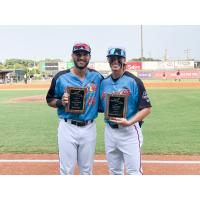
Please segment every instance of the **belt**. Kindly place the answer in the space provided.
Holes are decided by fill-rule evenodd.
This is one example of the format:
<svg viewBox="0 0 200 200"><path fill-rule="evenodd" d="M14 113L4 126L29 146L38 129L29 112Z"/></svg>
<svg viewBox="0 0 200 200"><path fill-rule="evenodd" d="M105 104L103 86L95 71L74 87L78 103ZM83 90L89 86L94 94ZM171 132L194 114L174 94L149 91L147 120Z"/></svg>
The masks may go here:
<svg viewBox="0 0 200 200"><path fill-rule="evenodd" d="M114 129L118 129L119 127L119 125L118 124L114 124L108 123L110 127Z"/></svg>
<svg viewBox="0 0 200 200"><path fill-rule="evenodd" d="M63 119L66 121L64 122L69 122L74 125L79 126L85 126L93 122L93 120L83 121L79 121L67 119Z"/></svg>

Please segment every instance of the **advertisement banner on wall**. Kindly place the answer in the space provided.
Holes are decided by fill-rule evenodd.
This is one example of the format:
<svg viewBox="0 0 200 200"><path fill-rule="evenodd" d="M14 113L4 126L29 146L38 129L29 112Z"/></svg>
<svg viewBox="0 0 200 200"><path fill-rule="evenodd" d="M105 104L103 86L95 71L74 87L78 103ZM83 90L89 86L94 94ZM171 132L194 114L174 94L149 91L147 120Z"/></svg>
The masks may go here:
<svg viewBox="0 0 200 200"><path fill-rule="evenodd" d="M162 62L161 65L161 69L174 69L175 65L174 61L164 61L166 62Z"/></svg>
<svg viewBox="0 0 200 200"><path fill-rule="evenodd" d="M141 70L142 68L142 63L140 62L127 62L126 65L126 70Z"/></svg>
<svg viewBox="0 0 200 200"><path fill-rule="evenodd" d="M194 61L184 60L177 60L179 61L175 61L175 68L181 68L179 69L190 68L194 68Z"/></svg>
<svg viewBox="0 0 200 200"><path fill-rule="evenodd" d="M180 70L180 77L183 79L199 79L200 77L200 71L196 70ZM155 71L157 72L153 72L153 78L158 79L162 79L163 77L164 72L166 76L166 79L175 79L177 75L176 76L177 71L164 71L166 72L160 71Z"/></svg>
<svg viewBox="0 0 200 200"><path fill-rule="evenodd" d="M142 65L142 69L145 70L157 70L161 69L165 70L169 69L168 70L176 68L174 66L174 64L175 66L174 61L145 61L147 62L143 62Z"/></svg>
<svg viewBox="0 0 200 200"><path fill-rule="evenodd" d="M160 61L146 61L142 63L142 70L157 70L162 68L161 63Z"/></svg>
<svg viewBox="0 0 200 200"><path fill-rule="evenodd" d="M153 78L152 73L153 72L149 72L141 71L142 72L138 72L138 77L142 79L152 79Z"/></svg>

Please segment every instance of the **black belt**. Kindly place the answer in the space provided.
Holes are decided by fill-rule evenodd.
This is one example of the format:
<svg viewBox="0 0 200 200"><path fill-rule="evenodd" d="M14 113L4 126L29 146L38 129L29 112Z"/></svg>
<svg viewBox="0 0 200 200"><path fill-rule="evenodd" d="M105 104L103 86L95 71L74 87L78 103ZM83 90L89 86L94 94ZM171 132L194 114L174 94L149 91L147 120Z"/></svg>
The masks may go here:
<svg viewBox="0 0 200 200"><path fill-rule="evenodd" d="M118 129L119 127L119 125L117 124L108 123L110 127L114 129Z"/></svg>
<svg viewBox="0 0 200 200"><path fill-rule="evenodd" d="M70 120L71 124L78 126L84 126L88 125L88 124L93 122L93 120L83 121ZM65 122L69 121L69 119L65 119L64 118Z"/></svg>

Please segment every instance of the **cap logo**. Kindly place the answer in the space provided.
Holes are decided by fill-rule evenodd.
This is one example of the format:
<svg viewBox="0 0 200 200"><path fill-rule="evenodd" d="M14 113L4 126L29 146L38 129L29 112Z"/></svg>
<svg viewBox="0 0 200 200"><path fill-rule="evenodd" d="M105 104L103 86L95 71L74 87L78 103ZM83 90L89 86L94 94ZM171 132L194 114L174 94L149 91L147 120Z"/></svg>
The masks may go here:
<svg viewBox="0 0 200 200"><path fill-rule="evenodd" d="M117 55L121 55L121 50L119 49L115 49L115 54Z"/></svg>
<svg viewBox="0 0 200 200"><path fill-rule="evenodd" d="M126 57L126 55L125 50L118 48L112 48L108 50L108 55L106 56L112 56L116 55L117 56Z"/></svg>
<svg viewBox="0 0 200 200"><path fill-rule="evenodd" d="M75 46L74 44L73 51L73 52L76 51L80 50L84 50L90 52L91 52L90 46L86 44L76 44Z"/></svg>

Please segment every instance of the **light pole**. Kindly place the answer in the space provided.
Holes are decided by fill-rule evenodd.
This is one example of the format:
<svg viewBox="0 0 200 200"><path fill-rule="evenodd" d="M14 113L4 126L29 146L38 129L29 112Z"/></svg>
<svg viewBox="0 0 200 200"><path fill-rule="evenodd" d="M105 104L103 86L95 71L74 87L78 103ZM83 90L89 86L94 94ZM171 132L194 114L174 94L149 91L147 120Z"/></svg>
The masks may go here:
<svg viewBox="0 0 200 200"><path fill-rule="evenodd" d="M191 49L186 48L188 49L184 50L184 52L186 55L186 59L189 60L189 55L191 55Z"/></svg>
<svg viewBox="0 0 200 200"><path fill-rule="evenodd" d="M141 38L141 63L143 59L143 29L142 24L140 28Z"/></svg>

